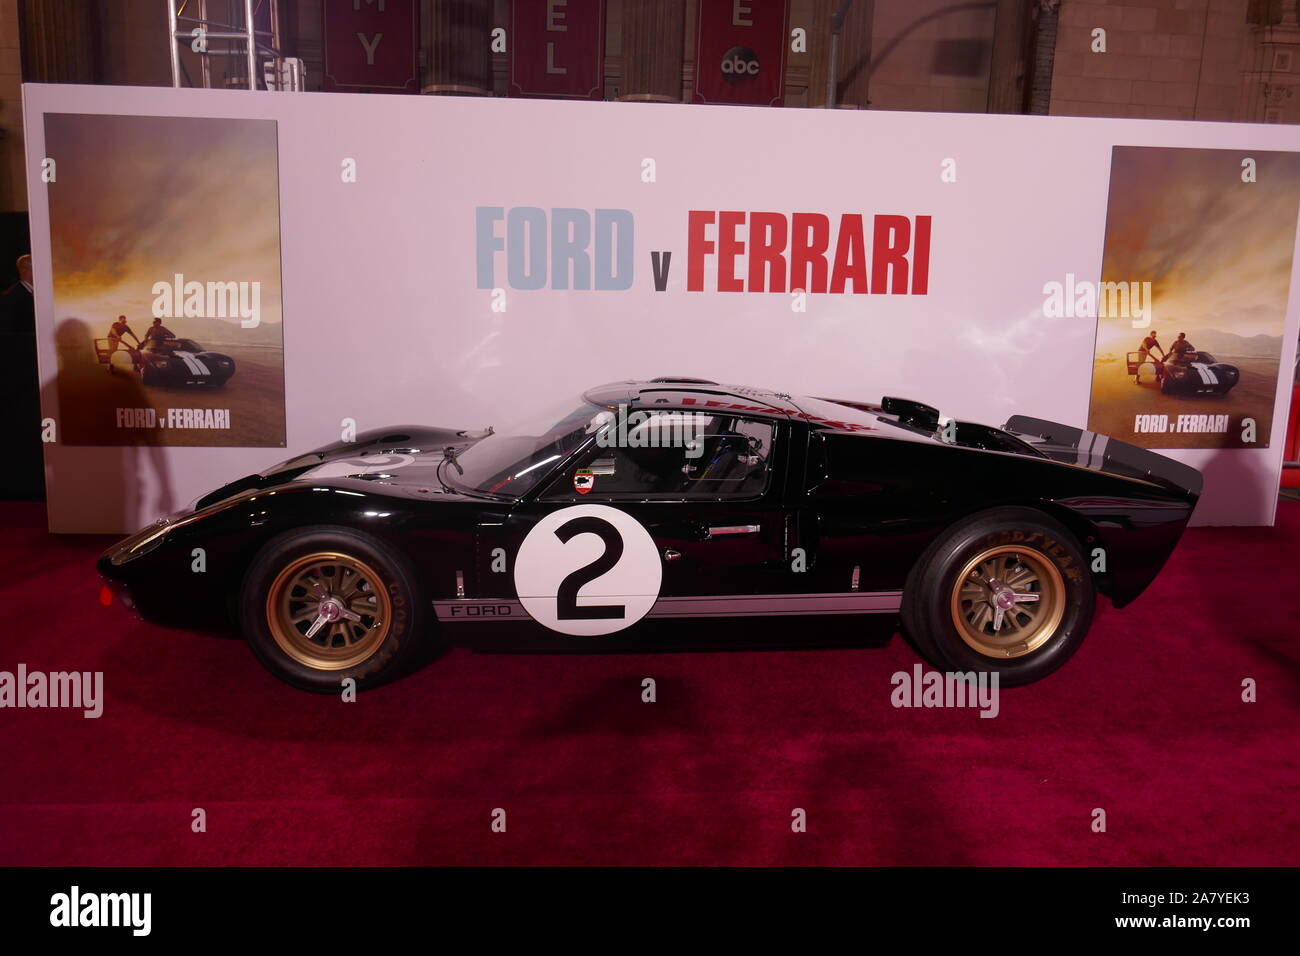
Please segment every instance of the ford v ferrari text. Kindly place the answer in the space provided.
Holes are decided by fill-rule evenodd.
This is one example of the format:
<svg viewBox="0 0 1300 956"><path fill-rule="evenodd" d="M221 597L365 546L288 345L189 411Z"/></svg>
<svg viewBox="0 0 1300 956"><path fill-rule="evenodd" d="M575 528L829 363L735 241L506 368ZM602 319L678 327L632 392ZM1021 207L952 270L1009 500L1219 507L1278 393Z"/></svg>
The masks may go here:
<svg viewBox="0 0 1300 956"><path fill-rule="evenodd" d="M544 628L588 644L647 618L746 618L791 615L895 614L920 655L941 670L997 672L1005 685L1037 680L1056 669L1078 648L1089 629L1097 591L1123 607L1151 583L1185 528L1202 488L1200 472L1160 455L1065 425L1016 416L1001 429L944 418L932 406L893 397L876 403L803 397L694 379L672 378L605 385L498 432L403 426L372 431L235 480L117 544L101 557L98 570L127 604L149 619L194 627L227 610L262 663L289 683L308 690L336 692L344 678L371 687L414 665L422 641L468 634L492 621Z"/></svg>

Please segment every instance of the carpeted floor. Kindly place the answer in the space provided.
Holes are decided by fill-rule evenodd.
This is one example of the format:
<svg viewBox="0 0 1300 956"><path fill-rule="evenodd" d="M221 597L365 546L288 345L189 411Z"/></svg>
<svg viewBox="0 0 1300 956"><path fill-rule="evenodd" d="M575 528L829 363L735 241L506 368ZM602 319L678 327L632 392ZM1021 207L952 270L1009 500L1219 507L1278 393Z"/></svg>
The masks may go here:
<svg viewBox="0 0 1300 956"><path fill-rule="evenodd" d="M901 638L877 648L610 654L503 654L453 650L421 671L350 704L293 690L265 673L239 640L159 629L101 602L93 562L106 540L48 536L40 505L0 503L0 605L6 610L0 669L104 671L106 703L98 721L64 710L0 710L0 864L134 865L139 864L1296 864L1300 847L1300 502L1283 502L1275 529L1192 529L1151 591L1122 612L1103 604L1087 643L1064 669L1040 684L1006 690L995 720L971 710L893 708L890 677L916 660ZM641 681L657 680L657 702L641 702ZM1258 703L1241 701L1244 678L1257 682ZM806 810L807 833L791 832L794 808ZM1091 830L1095 807L1106 810L1106 833ZM190 827L195 808L206 813L206 833ZM490 828L497 808L505 811L506 833ZM799 626L816 635L820 618Z"/></svg>

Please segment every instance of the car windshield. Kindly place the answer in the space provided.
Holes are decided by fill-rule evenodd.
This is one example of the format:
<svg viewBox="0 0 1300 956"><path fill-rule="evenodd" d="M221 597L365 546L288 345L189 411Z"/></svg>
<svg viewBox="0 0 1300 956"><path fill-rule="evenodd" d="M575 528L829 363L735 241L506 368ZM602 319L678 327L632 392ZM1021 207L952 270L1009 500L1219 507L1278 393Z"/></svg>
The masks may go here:
<svg viewBox="0 0 1300 956"><path fill-rule="evenodd" d="M454 463L449 462L441 468L442 478L453 487L461 490L501 496L520 497L527 493L557 465L580 446L600 426L603 409L588 402L570 400L533 413L524 420L496 432L457 455Z"/></svg>
<svg viewBox="0 0 1300 956"><path fill-rule="evenodd" d="M185 338L180 338L175 340L182 351L200 352L204 350L194 339Z"/></svg>

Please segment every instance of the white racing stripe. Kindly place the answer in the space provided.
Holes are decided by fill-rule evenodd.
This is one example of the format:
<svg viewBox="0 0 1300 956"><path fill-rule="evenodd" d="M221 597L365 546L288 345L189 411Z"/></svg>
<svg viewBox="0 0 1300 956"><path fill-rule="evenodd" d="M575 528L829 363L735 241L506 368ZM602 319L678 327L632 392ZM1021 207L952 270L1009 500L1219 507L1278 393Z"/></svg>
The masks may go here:
<svg viewBox="0 0 1300 956"><path fill-rule="evenodd" d="M1093 446L1091 457L1088 467L1095 470L1099 470L1103 469L1105 450L1109 440L1108 436L1102 435L1098 435L1096 441Z"/></svg>
<svg viewBox="0 0 1300 956"><path fill-rule="evenodd" d="M172 354L180 358L185 362L190 374L198 376L206 376L210 375L210 371L204 362L193 353L185 351L173 351Z"/></svg>
<svg viewBox="0 0 1300 956"><path fill-rule="evenodd" d="M1109 440L1108 436L1102 435L1088 431L1083 431L1078 442L1076 453L1076 464L1095 470L1101 470L1104 462L1104 452Z"/></svg>
<svg viewBox="0 0 1300 956"><path fill-rule="evenodd" d="M1195 369L1200 376L1202 384L1209 385L1213 385L1218 384L1217 374L1211 368L1203 363L1191 363L1191 367Z"/></svg>

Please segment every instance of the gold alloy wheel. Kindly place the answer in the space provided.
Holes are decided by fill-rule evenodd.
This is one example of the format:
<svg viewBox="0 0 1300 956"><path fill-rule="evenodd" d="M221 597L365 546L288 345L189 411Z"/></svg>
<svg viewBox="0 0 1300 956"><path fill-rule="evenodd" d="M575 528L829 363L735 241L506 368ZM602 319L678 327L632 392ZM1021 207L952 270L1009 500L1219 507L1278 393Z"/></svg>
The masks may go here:
<svg viewBox="0 0 1300 956"><path fill-rule="evenodd" d="M1052 561L1037 549L1020 546L1000 546L981 551L966 563L954 584L951 597L951 616L959 634L966 644L984 656L1001 659L1023 657L1039 649L1056 634L1064 613L1065 587L1062 576Z"/></svg>
<svg viewBox="0 0 1300 956"><path fill-rule="evenodd" d="M330 671L348 669L368 659L384 641L391 627L391 605L381 577L370 566L346 554L335 552L317 552L295 559L278 574L267 593L266 610L268 624L278 647L294 660L313 669Z"/></svg>

